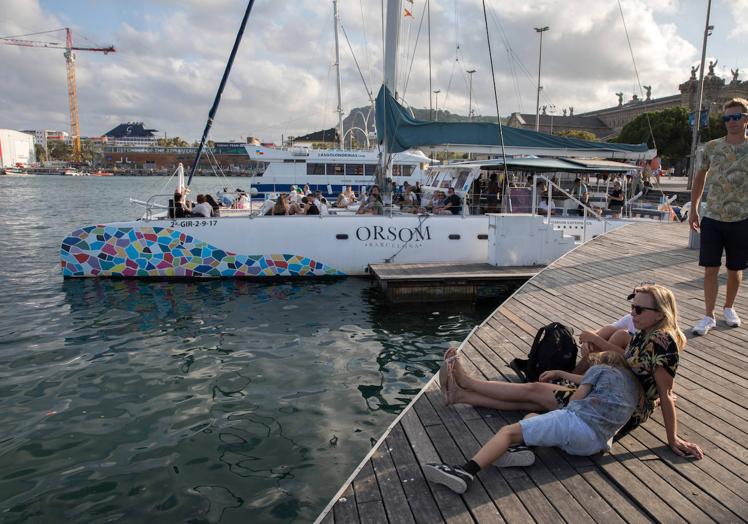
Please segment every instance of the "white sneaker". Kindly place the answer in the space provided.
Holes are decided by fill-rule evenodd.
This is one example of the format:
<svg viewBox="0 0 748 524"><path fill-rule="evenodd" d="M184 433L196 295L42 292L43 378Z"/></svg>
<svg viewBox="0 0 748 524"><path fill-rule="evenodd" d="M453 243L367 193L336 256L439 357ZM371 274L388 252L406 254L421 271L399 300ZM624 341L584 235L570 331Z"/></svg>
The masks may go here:
<svg viewBox="0 0 748 524"><path fill-rule="evenodd" d="M741 320L738 315L736 311L732 308L724 308L724 319L727 324L732 327L739 327L741 324Z"/></svg>
<svg viewBox="0 0 748 524"><path fill-rule="evenodd" d="M533 465L535 461L535 454L528 446L513 446L508 449L506 453L493 463L494 466L502 468L509 467L525 467Z"/></svg>
<svg viewBox="0 0 748 524"><path fill-rule="evenodd" d="M696 335L706 335L712 328L716 327L716 322L715 317L705 316L692 328L692 332Z"/></svg>

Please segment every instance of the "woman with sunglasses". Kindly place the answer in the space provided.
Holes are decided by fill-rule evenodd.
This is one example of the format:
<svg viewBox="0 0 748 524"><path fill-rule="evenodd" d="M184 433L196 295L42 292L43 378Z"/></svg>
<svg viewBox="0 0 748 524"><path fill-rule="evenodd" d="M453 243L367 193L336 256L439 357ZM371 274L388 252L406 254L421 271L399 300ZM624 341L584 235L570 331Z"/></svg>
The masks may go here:
<svg viewBox="0 0 748 524"><path fill-rule="evenodd" d="M627 424L619 431L619 436L623 436L648 419L655 407L658 400L663 413L668 443L673 451L680 456L692 456L699 459L704 455L698 445L680 439L677 435L677 415L671 391L679 360L679 353L685 346L687 340L677 324L678 313L674 296L668 288L658 285L645 285L635 288L632 300L631 313L632 322L638 331L624 351L624 356L644 389L644 400ZM456 349L450 348L445 355L445 362L440 373L440 383L446 405L461 403L502 410L550 411L566 407L583 375L556 370L544 372L537 383L516 383L483 380L472 377L465 372L457 358Z"/></svg>
<svg viewBox="0 0 748 524"><path fill-rule="evenodd" d="M727 282L723 313L726 324L731 327L739 327L742 322L733 306L742 280L742 272L748 265L748 141L745 136L748 126L748 99L734 98L723 105L724 113L722 118L728 135L708 142L704 147L702 165L693 180L689 224L694 231L701 231L700 242L699 265L704 267L704 290L705 316L692 328L695 335L705 335L717 325L714 313L719 286L718 277L723 251L726 259ZM699 214L699 205L708 178L709 187L703 219Z"/></svg>

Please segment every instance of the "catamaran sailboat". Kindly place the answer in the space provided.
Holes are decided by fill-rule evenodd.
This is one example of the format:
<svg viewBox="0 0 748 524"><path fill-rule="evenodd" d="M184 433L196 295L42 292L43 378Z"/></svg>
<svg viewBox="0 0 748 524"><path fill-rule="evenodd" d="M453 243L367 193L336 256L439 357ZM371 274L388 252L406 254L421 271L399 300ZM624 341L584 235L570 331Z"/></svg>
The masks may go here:
<svg viewBox="0 0 748 524"><path fill-rule="evenodd" d="M147 212L143 219L82 227L70 233L61 244L61 269L64 277L107 277L182 278L337 276L366 274L370 264L391 262L404 263L482 263L490 260L499 265L528 265L548 263L573 247L575 242L553 227L552 218L529 214L470 214L468 206L459 215L410 214L391 207L381 215L354 215L349 212L312 216L248 216L172 218ZM392 174L395 155L415 148L443 144L460 147L478 146L549 155L636 159L654 156L645 145L608 144L558 137L525 130L502 130L501 124L424 122L415 120L393 97L396 74L396 46L401 10L400 0L388 0L387 12L384 86L379 91L376 111L378 140L382 148L380 170ZM450 188L465 202L473 181L481 172L481 167L439 167L440 173L423 187L423 196L428 199L433 192ZM250 0L209 117L187 186L191 181L254 1ZM583 241L617 224L593 219L584 231ZM329 164L334 172L342 159L331 157L332 162L310 162L314 165L325 165L323 177L322 185L330 184ZM343 177L347 179L348 165L361 166L366 176L366 162L358 158L344 163ZM311 163L303 160L307 173Z"/></svg>

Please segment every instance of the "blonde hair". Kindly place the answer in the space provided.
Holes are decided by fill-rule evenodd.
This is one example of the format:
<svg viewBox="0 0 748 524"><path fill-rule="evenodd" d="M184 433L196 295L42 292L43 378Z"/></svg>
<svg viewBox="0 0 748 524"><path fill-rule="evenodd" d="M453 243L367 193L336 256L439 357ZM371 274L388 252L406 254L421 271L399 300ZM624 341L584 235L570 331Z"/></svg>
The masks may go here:
<svg viewBox="0 0 748 524"><path fill-rule="evenodd" d="M622 353L615 351L603 351L605 352L594 353L590 354L588 358L591 365L606 365L617 368L630 369L629 364Z"/></svg>
<svg viewBox="0 0 748 524"><path fill-rule="evenodd" d="M650 295L653 299L656 310L662 314L663 318L659 321L648 331L653 332L659 330L665 331L673 338L679 351L685 347L687 342L685 335L678 326L678 312L675 297L671 290L666 287L659 285L654 284L650 285L646 285L635 288L635 293L644 293Z"/></svg>
<svg viewBox="0 0 748 524"><path fill-rule="evenodd" d="M741 107L743 112L748 112L748 101L744 98L736 97L731 99L724 103L723 108L723 112L729 108L736 107Z"/></svg>

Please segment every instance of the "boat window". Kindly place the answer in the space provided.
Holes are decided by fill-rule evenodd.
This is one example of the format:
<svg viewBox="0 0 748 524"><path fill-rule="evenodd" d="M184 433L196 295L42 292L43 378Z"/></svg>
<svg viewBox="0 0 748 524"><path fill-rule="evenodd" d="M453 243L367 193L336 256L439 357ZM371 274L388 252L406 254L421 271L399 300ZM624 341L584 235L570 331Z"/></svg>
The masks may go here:
<svg viewBox="0 0 748 524"><path fill-rule="evenodd" d="M465 184L470 172L469 170L460 170L458 176L457 181L454 186L457 191L464 191L468 189L467 187L463 187Z"/></svg>
<svg viewBox="0 0 748 524"><path fill-rule="evenodd" d="M325 175L325 164L319 163L307 163L307 175Z"/></svg>
<svg viewBox="0 0 748 524"><path fill-rule="evenodd" d="M392 171L392 176L402 176L400 175L401 169L401 165L399 164L394 164L393 162Z"/></svg>
<svg viewBox="0 0 748 524"><path fill-rule="evenodd" d="M361 164L346 164L345 172L346 176L362 176L364 173L364 166Z"/></svg>
<svg viewBox="0 0 748 524"><path fill-rule="evenodd" d="M343 176L345 172L345 164L327 164L327 175L332 176Z"/></svg>
<svg viewBox="0 0 748 524"><path fill-rule="evenodd" d="M366 176L374 176L376 172L377 166L376 164L365 164L364 167Z"/></svg>
<svg viewBox="0 0 748 524"><path fill-rule="evenodd" d="M400 176L407 177L411 176L414 170L414 166L412 165L402 165L402 172Z"/></svg>
<svg viewBox="0 0 748 524"><path fill-rule="evenodd" d="M432 170L428 175L425 184L427 186L433 186L437 177L440 174L439 170Z"/></svg>

